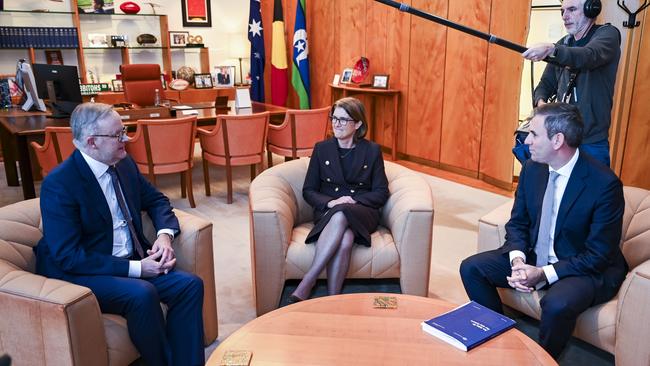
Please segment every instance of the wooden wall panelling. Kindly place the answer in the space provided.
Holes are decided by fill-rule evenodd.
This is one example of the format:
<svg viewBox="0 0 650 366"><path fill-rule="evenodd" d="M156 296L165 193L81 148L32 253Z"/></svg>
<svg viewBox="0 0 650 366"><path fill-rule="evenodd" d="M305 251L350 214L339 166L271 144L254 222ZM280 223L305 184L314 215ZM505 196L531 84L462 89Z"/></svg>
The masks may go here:
<svg viewBox="0 0 650 366"><path fill-rule="evenodd" d="M338 49L339 59L339 65L341 69L338 73L344 68L353 67L356 60L361 56L366 54L365 40L368 32L366 16L366 0L346 0L340 3L342 6L337 7L338 15L337 25L339 29L339 38L342 39Z"/></svg>
<svg viewBox="0 0 650 366"><path fill-rule="evenodd" d="M648 173L650 169L650 143L650 106L648 102L650 98L650 27L647 22L643 22L641 28L637 28L636 32L642 32L638 60L636 76L633 84L625 87L634 88L633 92L623 156L622 167L620 176L623 184L650 189L650 177Z"/></svg>
<svg viewBox="0 0 650 366"><path fill-rule="evenodd" d="M312 108L318 108L330 105L331 97L331 93L328 84L332 81L334 74L339 73L338 64L338 58L336 53L335 40L335 22L337 5L337 1L329 1L307 0L307 18L309 49L311 96ZM291 85L290 86L291 94L296 94Z"/></svg>
<svg viewBox="0 0 650 366"><path fill-rule="evenodd" d="M608 22L615 25L622 33L621 56L617 73L615 92L613 97L614 103L612 110L612 120L609 132L611 166L615 173L620 176L622 167L628 124L630 120L630 111L637 67L639 60L639 54L641 35L646 22L650 19L647 15L647 11L642 11L636 19L641 22L641 27L630 29L621 26L622 22L627 19L627 14L622 12L616 3L604 3L601 23ZM627 6L631 9L635 9L641 4L635 4L633 0L632 4Z"/></svg>
<svg viewBox="0 0 650 366"><path fill-rule="evenodd" d="M408 81L406 85L402 84L402 104L406 117L402 122L405 138L403 150L407 155L435 162L440 161L440 151L445 71L446 42L448 29L443 26L418 17L410 16L410 43L407 51L409 55L408 72ZM412 0L412 6L423 11L445 18L448 14L448 0Z"/></svg>
<svg viewBox="0 0 650 366"><path fill-rule="evenodd" d="M514 131L517 125L520 89L523 64L523 59L518 53L494 44L489 44L488 49L486 87L485 88L484 105L479 164L479 175L491 183L508 189L511 188L514 159L511 150L513 143L513 135L508 131ZM525 45L530 21L530 1L516 0L499 0L492 3L490 27L490 33L500 38Z"/></svg>
<svg viewBox="0 0 650 366"><path fill-rule="evenodd" d="M377 73L386 73L387 65L386 60L388 51L387 46L388 39L387 38L388 28L387 19L389 11L393 13L394 9L372 0L366 0L366 26L367 32L365 42L366 52L362 55L368 58L370 63L369 72L366 82L372 82L372 74ZM375 108L373 120L368 122L374 133L374 141L384 146L390 146L391 139L390 132L391 132L389 119L393 118L392 105L389 98L374 98ZM372 108L371 101L373 98L367 98L367 109Z"/></svg>
<svg viewBox="0 0 650 366"><path fill-rule="evenodd" d="M444 94L440 162L449 168L458 171L477 175L478 167L480 144L487 57L487 41L450 29L447 34L446 71L444 86ZM491 0L468 0L463 2L455 1L449 1L449 20L456 22L483 32L488 32L491 6Z"/></svg>

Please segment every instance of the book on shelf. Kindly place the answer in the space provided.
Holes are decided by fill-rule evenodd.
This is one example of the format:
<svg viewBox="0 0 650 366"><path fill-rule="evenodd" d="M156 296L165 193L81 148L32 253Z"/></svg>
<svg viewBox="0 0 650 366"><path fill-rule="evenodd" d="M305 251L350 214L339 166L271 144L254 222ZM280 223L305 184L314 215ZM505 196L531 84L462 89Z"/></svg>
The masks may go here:
<svg viewBox="0 0 650 366"><path fill-rule="evenodd" d="M507 317L481 305L473 301L471 301L449 311L426 321L421 323L422 329L426 332L442 340L463 351L467 351L506 331L515 325L515 321Z"/></svg>

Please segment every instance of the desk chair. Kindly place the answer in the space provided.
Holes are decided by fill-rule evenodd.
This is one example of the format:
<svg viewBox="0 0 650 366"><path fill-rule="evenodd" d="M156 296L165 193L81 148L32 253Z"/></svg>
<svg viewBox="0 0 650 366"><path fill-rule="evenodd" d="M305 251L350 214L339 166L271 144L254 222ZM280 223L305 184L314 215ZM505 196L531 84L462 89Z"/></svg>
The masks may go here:
<svg viewBox="0 0 650 366"><path fill-rule="evenodd" d="M216 126L211 130L197 129L202 151L205 191L207 196L210 196L210 187L208 163L226 167L227 183L227 204L232 203L232 166L251 165L251 181L256 175L256 164L262 165L263 161L264 151L270 116L269 112L259 113L260 114L242 115L217 115Z"/></svg>
<svg viewBox="0 0 650 366"><path fill-rule="evenodd" d="M141 173L148 176L150 181L155 185L156 181L155 174L161 174L180 173L181 179L181 193L183 198L187 197L192 208L196 207L193 195L192 182L192 172L196 130L196 116L189 116L180 118L147 120L138 120L136 133L126 145L127 151L135 161Z"/></svg>
<svg viewBox="0 0 650 366"><path fill-rule="evenodd" d="M163 89L161 79L161 73L160 66L156 64L122 64L120 67L125 98L128 102L142 107L147 106L154 106L155 89L159 89L160 98L163 99Z"/></svg>
<svg viewBox="0 0 650 366"><path fill-rule="evenodd" d="M75 149L72 141L73 139L71 129L70 127L45 127L45 140L42 146L36 142L31 142L30 144L35 153L36 157L41 168L41 175L44 177L59 164L69 157Z"/></svg>
<svg viewBox="0 0 650 366"><path fill-rule="evenodd" d="M293 159L300 157L307 157L311 156L315 143L324 140L326 136L327 127L329 120L328 115L331 107L324 107L324 108L309 110L287 110L284 121L281 125L269 125L269 129L267 143L268 166L273 167L272 157L272 153Z"/></svg>

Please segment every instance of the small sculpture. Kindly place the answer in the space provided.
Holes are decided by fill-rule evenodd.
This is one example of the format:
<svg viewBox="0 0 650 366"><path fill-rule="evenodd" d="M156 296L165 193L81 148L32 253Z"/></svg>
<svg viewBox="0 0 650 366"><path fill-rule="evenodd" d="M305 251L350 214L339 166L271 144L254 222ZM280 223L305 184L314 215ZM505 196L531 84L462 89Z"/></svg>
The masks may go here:
<svg viewBox="0 0 650 366"><path fill-rule="evenodd" d="M141 34L137 37L136 41L141 45L148 44L152 44L156 43L157 39L154 35L150 34Z"/></svg>
<svg viewBox="0 0 650 366"><path fill-rule="evenodd" d="M192 68L188 66L182 66L177 70L176 75L178 79L182 79L188 82L190 85L194 83L194 78L195 70Z"/></svg>

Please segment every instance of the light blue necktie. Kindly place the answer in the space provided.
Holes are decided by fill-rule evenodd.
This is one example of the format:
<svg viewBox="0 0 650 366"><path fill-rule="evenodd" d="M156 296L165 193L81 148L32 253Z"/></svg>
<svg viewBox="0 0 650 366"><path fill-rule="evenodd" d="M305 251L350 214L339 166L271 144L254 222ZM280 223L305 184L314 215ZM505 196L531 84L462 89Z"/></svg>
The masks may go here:
<svg viewBox="0 0 650 366"><path fill-rule="evenodd" d="M541 216L537 242L535 246L536 260L536 266L541 267L548 264L552 235L551 230L555 199L556 181L559 175L556 171L550 171L547 185L542 205L542 216Z"/></svg>

